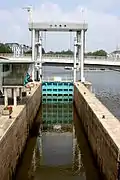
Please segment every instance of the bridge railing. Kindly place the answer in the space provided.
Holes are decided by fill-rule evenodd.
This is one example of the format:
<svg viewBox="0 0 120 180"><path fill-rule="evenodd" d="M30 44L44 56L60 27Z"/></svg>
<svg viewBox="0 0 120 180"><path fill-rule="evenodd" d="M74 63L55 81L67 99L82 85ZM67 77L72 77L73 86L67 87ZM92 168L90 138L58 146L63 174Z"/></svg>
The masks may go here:
<svg viewBox="0 0 120 180"><path fill-rule="evenodd" d="M60 54L43 54L43 57L46 58L51 57L60 58L64 57L62 58L70 58L71 59L72 58L73 60L74 56L74 55ZM107 57L105 56L85 56L85 58L92 59L107 59ZM78 55L77 56L78 58Z"/></svg>
<svg viewBox="0 0 120 180"><path fill-rule="evenodd" d="M19 56L14 56L14 54L12 53L0 53L0 57L14 57L18 58L23 57L31 57L31 55L29 54L19 55L21 56L17 55Z"/></svg>
<svg viewBox="0 0 120 180"><path fill-rule="evenodd" d="M73 82L73 76L66 77L68 76L64 77L54 77L50 76L52 77L44 77L43 76L42 81L47 82L57 81L64 82Z"/></svg>
<svg viewBox="0 0 120 180"><path fill-rule="evenodd" d="M120 60L119 56L118 58L114 57L100 56L85 56L85 59L88 60L99 60L103 61L101 60L106 61L120 61ZM65 59L69 59L67 60L72 59L75 57L72 55L58 54L44 54L43 57L45 59L53 59L51 58L56 59L63 59L61 58ZM78 55L77 58L78 60Z"/></svg>
<svg viewBox="0 0 120 180"><path fill-rule="evenodd" d="M44 54L43 57L45 59L49 58L50 60L50 58L53 59L51 58L55 59L53 58L58 59L62 59L60 58L68 59L72 59L75 57L73 55L59 54ZM115 57L99 56L85 56L86 61L88 59L89 60L90 58L90 60L94 59L95 60L96 59L103 60L106 61L104 60L109 61L120 61L120 59L118 56L117 58ZM78 59L78 54L77 57Z"/></svg>
<svg viewBox="0 0 120 180"><path fill-rule="evenodd" d="M73 55L59 54L43 54L42 58L45 59L62 59L73 60L74 56ZM88 60L99 60L103 61L101 60L106 61L111 61L116 62L118 61L119 63L120 59L119 57L113 57L99 56L85 56L85 59ZM8 57L12 58L10 57L17 58L29 58L32 56L29 54L25 54L21 56L14 57L14 54L12 53L0 53L0 57ZM78 59L78 56L77 57Z"/></svg>

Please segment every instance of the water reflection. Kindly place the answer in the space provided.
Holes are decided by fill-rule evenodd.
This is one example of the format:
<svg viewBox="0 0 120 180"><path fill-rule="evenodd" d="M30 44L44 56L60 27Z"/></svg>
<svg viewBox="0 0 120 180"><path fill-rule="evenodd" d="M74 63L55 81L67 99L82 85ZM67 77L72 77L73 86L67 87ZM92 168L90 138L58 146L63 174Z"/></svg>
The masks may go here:
<svg viewBox="0 0 120 180"><path fill-rule="evenodd" d="M73 105L59 105L44 105L41 109L36 120L36 123L31 134L31 137L28 143L20 165L17 171L16 180L26 179L37 180L41 178L44 179L60 179L64 177L65 179L82 180L99 180L99 174L96 167L87 141L82 130L82 127L75 111ZM46 118L43 114L47 113ZM53 121L50 124L50 118ZM42 122L43 126L39 126ZM60 113L62 118L58 115ZM55 115L54 110L56 113L56 119ZM38 129L37 134L36 129ZM72 113L69 112L72 110ZM52 119L54 116L54 120Z"/></svg>
<svg viewBox="0 0 120 180"><path fill-rule="evenodd" d="M83 163L81 158L82 154L78 144L77 139L75 134L75 130L73 126L73 164L72 168L73 172L74 175L78 175L84 177L85 177L85 171Z"/></svg>

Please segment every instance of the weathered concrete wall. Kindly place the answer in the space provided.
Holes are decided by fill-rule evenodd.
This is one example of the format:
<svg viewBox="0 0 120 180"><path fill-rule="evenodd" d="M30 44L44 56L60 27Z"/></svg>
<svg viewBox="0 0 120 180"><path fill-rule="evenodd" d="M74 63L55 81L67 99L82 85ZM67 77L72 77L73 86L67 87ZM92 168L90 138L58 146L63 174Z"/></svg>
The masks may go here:
<svg viewBox="0 0 120 180"><path fill-rule="evenodd" d="M3 180L7 180L12 178L10 178L15 169L18 162L18 159L21 155L25 146L27 138L29 134L29 130L31 127L38 110L40 105L41 97L40 90L41 92L41 88L40 86L36 86L31 92L31 94L27 100L26 104L20 106L14 107L12 115L12 119L8 119L8 117L0 117L0 163L0 179Z"/></svg>
<svg viewBox="0 0 120 180"><path fill-rule="evenodd" d="M84 85L80 83L76 83L75 85L74 92L74 99L78 114L79 114L80 118L81 119L86 133L94 155L101 172L104 174L107 180L116 180L118 179L119 169L120 171L118 164L120 156L120 124L119 120L114 117L109 111L95 96L95 95L90 92Z"/></svg>

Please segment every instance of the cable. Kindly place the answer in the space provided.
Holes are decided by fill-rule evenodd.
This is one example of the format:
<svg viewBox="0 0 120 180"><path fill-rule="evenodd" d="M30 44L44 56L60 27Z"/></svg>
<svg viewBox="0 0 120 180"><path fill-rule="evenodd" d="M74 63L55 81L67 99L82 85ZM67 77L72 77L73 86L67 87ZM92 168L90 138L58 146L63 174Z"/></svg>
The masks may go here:
<svg viewBox="0 0 120 180"><path fill-rule="evenodd" d="M44 50L46 50L46 30L44 33Z"/></svg>
<svg viewBox="0 0 120 180"><path fill-rule="evenodd" d="M46 53L46 31L44 31L44 50ZM46 80L46 68L44 66L44 77Z"/></svg>
<svg viewBox="0 0 120 180"><path fill-rule="evenodd" d="M70 50L72 50L72 32L70 30Z"/></svg>

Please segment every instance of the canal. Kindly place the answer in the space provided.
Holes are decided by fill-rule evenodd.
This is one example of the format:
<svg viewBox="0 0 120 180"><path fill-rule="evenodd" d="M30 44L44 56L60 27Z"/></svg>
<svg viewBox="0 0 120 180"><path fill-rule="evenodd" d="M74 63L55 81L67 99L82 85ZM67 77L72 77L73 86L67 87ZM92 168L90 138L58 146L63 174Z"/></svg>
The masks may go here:
<svg viewBox="0 0 120 180"><path fill-rule="evenodd" d="M19 163L16 173L15 180L28 179L32 180L43 179L60 179L63 177L67 179L71 179L90 180L97 180L102 179L99 173L87 140L82 127L80 120L79 120L74 106L69 104L65 105L59 104L61 105L42 105L40 109L36 118L34 126L31 132L24 152L22 158ZM93 90L95 94L110 111L120 120L120 113L119 109L120 105L120 83L119 81L120 77L120 73L115 71L111 71L85 71L85 76L88 81L92 82ZM63 79L72 78L73 75L71 71L65 71L63 67L43 67L43 73L45 79L57 76L65 78ZM77 79L79 79L79 71L77 74Z"/></svg>
<svg viewBox="0 0 120 180"><path fill-rule="evenodd" d="M65 105L61 104L56 105L42 105L38 114L36 118L36 121L32 130L31 134L27 143L26 148L17 170L15 180L27 179L33 180L44 179L61 179L61 178L77 180L77 179L84 180L100 180L100 175L98 171L90 149L81 124L79 120L75 109L72 104L67 104ZM42 126L39 125L42 123Z"/></svg>

